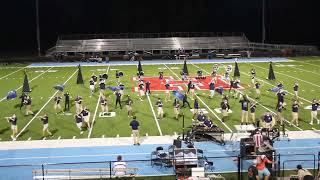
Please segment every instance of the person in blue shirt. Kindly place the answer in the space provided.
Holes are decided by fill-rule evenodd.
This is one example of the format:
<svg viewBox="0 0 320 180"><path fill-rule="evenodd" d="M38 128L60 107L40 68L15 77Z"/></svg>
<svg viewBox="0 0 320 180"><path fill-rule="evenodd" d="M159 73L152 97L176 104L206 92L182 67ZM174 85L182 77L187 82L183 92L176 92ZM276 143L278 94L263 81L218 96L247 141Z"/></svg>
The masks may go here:
<svg viewBox="0 0 320 180"><path fill-rule="evenodd" d="M293 86L293 88L294 94L296 99L298 99L298 92L299 86L297 82L295 82Z"/></svg>
<svg viewBox="0 0 320 180"><path fill-rule="evenodd" d="M140 145L139 132L139 127L140 125L136 118L136 116L133 116L133 118L131 122L130 121L130 126L132 130L134 145Z"/></svg>
<svg viewBox="0 0 320 180"><path fill-rule="evenodd" d="M166 81L165 88L166 89L165 92L165 102L170 101L171 101L170 98L170 86L169 81Z"/></svg>
<svg viewBox="0 0 320 180"><path fill-rule="evenodd" d="M204 114L203 111L200 111L200 113L197 117L197 119L198 121L203 123L207 118Z"/></svg>
<svg viewBox="0 0 320 180"><path fill-rule="evenodd" d="M265 124L264 128L268 128L270 131L272 128L272 124L273 118L271 114L269 114L271 113L267 111L264 115L262 121L263 119L263 121Z"/></svg>
<svg viewBox="0 0 320 180"><path fill-rule="evenodd" d="M209 98L213 98L215 91L215 82L213 77L209 84L209 88L210 92Z"/></svg>
<svg viewBox="0 0 320 180"><path fill-rule="evenodd" d="M280 102L279 103L276 109L277 111L277 118L279 123L280 121L280 125L284 124L283 123L283 118L282 113L285 108L286 103L284 102L285 103Z"/></svg>
<svg viewBox="0 0 320 180"><path fill-rule="evenodd" d="M163 103L161 99L162 98L158 98L157 102L156 103L157 110L158 114L157 112L157 117L159 120L163 119L163 113L164 115L163 108Z"/></svg>
<svg viewBox="0 0 320 180"><path fill-rule="evenodd" d="M251 122L255 125L256 121L256 115L255 117L256 108L257 106L255 102L251 102L250 105L250 118Z"/></svg>
<svg viewBox="0 0 320 180"><path fill-rule="evenodd" d="M205 129L211 129L213 125L212 121L208 118L206 119L205 120L203 123L205 125Z"/></svg>
<svg viewBox="0 0 320 180"><path fill-rule="evenodd" d="M319 101L318 101L315 99L312 100L311 118L310 125L313 125L313 121L314 119L317 120L317 124L320 124L320 121L317 117L317 112L319 105Z"/></svg>
<svg viewBox="0 0 320 180"><path fill-rule="evenodd" d="M74 117L75 119L76 124L79 130L80 130L80 134L83 134L82 125L82 121L83 123L82 119L83 119L81 112L77 113L76 113Z"/></svg>
<svg viewBox="0 0 320 180"><path fill-rule="evenodd" d="M256 99L260 99L261 95L260 89L261 87L261 85L257 80L254 84L256 91Z"/></svg>

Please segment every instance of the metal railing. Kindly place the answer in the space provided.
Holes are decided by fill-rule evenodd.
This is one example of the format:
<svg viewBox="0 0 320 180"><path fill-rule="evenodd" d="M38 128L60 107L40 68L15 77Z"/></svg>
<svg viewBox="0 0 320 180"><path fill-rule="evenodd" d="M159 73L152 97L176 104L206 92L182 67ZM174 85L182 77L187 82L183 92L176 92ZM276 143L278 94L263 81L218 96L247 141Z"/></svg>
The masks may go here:
<svg viewBox="0 0 320 180"><path fill-rule="evenodd" d="M2 179L73 179L96 179L115 178L116 176L113 166L115 161L99 161L97 162L83 162L61 163L32 164L16 165L10 165L0 166L0 174ZM228 156L211 157L198 156L197 162L200 167L204 167L206 174L222 174L223 177L225 173L231 173L239 180L245 179L248 167L252 164L252 160L256 157L255 155L249 156L232 155ZM150 159L146 160L125 160L127 166L125 170L125 177L171 176L176 176L176 170L173 165L179 162L175 159L168 159L160 164L153 161L150 155ZM316 171L319 171L320 161L320 151L319 154L281 154L273 155L272 159L275 161L270 171L273 178L285 176L284 171L291 170L298 164L302 164L305 169L312 169L313 175L316 175ZM186 171L183 175L190 176L190 171Z"/></svg>

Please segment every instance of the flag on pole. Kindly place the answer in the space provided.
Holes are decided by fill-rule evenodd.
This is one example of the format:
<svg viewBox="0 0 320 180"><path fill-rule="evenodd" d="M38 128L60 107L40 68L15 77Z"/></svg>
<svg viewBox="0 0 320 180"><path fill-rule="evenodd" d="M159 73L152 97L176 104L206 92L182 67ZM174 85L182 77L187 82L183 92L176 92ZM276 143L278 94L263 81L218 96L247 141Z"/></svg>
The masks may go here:
<svg viewBox="0 0 320 180"><path fill-rule="evenodd" d="M77 84L84 84L84 83L81 70L80 63L78 66L78 73L77 80Z"/></svg>
<svg viewBox="0 0 320 180"><path fill-rule="evenodd" d="M28 77L25 69L24 76L24 80L23 85L22 92L27 93L31 92L29 84Z"/></svg>
<svg viewBox="0 0 320 180"><path fill-rule="evenodd" d="M173 96L177 97L178 99L183 100L183 99L185 95L182 93L176 90L172 91Z"/></svg>
<svg viewBox="0 0 320 180"><path fill-rule="evenodd" d="M237 61L235 61L235 66L234 73L234 77L240 77L240 73Z"/></svg>
<svg viewBox="0 0 320 180"><path fill-rule="evenodd" d="M64 85L63 84L59 84L55 86L54 85L54 89L61 91L65 90L64 89Z"/></svg>
<svg viewBox="0 0 320 180"><path fill-rule="evenodd" d="M7 98L6 96L7 100L13 99L17 97L17 93L16 90L12 90L7 93Z"/></svg>
<svg viewBox="0 0 320 180"><path fill-rule="evenodd" d="M186 61L185 59L184 62L184 63L182 72L187 75L189 75L187 66Z"/></svg>
<svg viewBox="0 0 320 180"><path fill-rule="evenodd" d="M268 80L275 80L276 79L275 76L272 65L272 63L270 60L269 69Z"/></svg>

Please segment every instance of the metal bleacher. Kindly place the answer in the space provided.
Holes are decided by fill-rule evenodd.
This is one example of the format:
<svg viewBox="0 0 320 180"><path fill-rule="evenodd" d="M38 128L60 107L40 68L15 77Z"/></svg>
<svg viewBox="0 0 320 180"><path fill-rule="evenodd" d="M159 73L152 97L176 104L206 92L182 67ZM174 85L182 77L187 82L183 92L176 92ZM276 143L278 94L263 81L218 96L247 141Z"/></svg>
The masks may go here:
<svg viewBox="0 0 320 180"><path fill-rule="evenodd" d="M166 54L164 52L177 51L182 49L186 51L194 51L207 52L211 50L252 50L250 51L259 50L279 50L289 48L298 51L317 51L317 47L313 46L282 45L280 44L266 44L250 42L243 33L231 34L225 34L205 33L199 34L181 33L159 34L147 34L139 33L137 34L123 36L115 35L96 35L92 36L88 35L78 35L63 37L65 36L59 37L55 46L51 48L46 52L47 56L53 56L58 54L71 53L83 53L106 52L113 52L116 54L121 54L120 52L124 52L122 54L126 54L129 52L148 52L152 54L157 50L157 54Z"/></svg>
<svg viewBox="0 0 320 180"><path fill-rule="evenodd" d="M183 50L201 50L236 49L247 49L249 46L249 42L244 35L240 35L236 36L227 36L205 37L169 37L147 38L109 38L105 39L101 38L78 40L80 39L58 39L56 46L52 48L47 51L47 55L52 55L56 53L66 53L89 52L101 52L105 51L112 52L118 52L123 51L127 52L132 51L146 51L150 52L157 51Z"/></svg>

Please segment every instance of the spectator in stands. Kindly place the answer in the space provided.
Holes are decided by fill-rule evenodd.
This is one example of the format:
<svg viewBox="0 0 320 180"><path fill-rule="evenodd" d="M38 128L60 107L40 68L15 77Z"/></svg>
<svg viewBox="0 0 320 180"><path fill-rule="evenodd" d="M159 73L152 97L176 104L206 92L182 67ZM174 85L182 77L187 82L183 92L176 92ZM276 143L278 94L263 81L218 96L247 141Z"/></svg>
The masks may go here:
<svg viewBox="0 0 320 180"><path fill-rule="evenodd" d="M298 166L297 164L297 170L298 174L297 175L299 179L300 180L314 180L314 178L310 172L306 169L302 168L303 167L299 164Z"/></svg>
<svg viewBox="0 0 320 180"><path fill-rule="evenodd" d="M139 128L140 124L139 123L136 119L136 116L133 116L133 119L130 123L130 125L132 130L134 145L140 145L139 134Z"/></svg>
<svg viewBox="0 0 320 180"><path fill-rule="evenodd" d="M117 177L121 177L125 176L126 172L126 168L127 168L126 162L124 162L122 161L122 157L120 154L118 157L117 155L117 160L118 161L114 162L112 170L113 170L115 176Z"/></svg>
<svg viewBox="0 0 320 180"><path fill-rule="evenodd" d="M270 176L270 172L266 166L265 164L268 163L273 163L273 161L271 161L265 156L267 155L260 155L262 156L257 156L257 166L256 166L258 170L258 174L260 179L268 180Z"/></svg>
<svg viewBox="0 0 320 180"><path fill-rule="evenodd" d="M248 180L258 180L260 179L258 175L258 171L256 166L257 164L257 160L255 159L254 158L253 163L250 167L249 165L248 172Z"/></svg>

